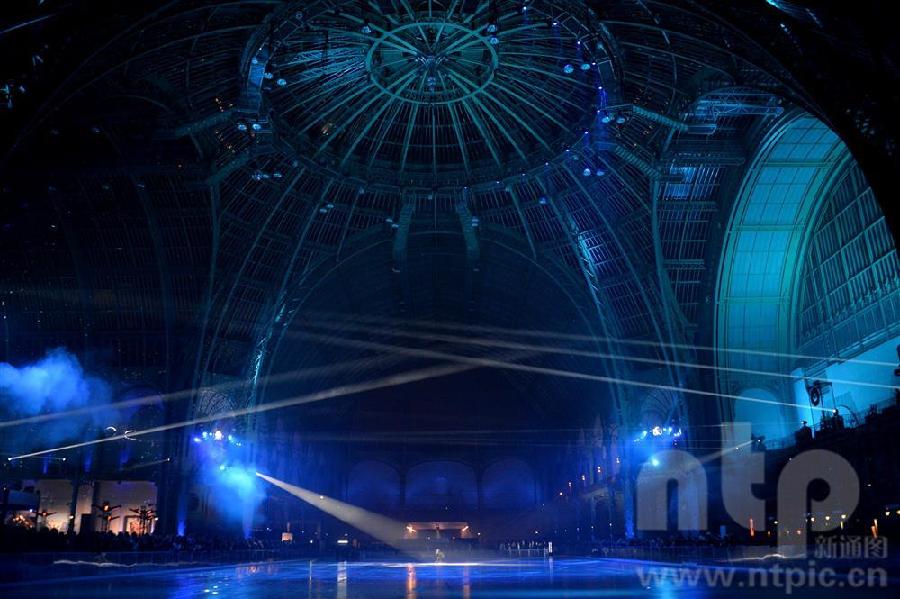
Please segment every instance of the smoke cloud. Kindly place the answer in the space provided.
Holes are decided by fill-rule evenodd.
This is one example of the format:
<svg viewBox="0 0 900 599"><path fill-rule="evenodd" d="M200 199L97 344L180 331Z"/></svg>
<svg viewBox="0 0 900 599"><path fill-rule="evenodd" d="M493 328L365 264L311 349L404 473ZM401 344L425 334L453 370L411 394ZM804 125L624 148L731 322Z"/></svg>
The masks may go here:
<svg viewBox="0 0 900 599"><path fill-rule="evenodd" d="M200 484L208 487L215 498L214 510L228 522L241 523L245 536L249 536L255 511L264 499L265 495L255 474L255 468L247 464L247 452L240 440L232 434L219 430L205 431L193 438L194 462L198 468L197 480Z"/></svg>
<svg viewBox="0 0 900 599"><path fill-rule="evenodd" d="M33 426L4 431L4 449L29 449L33 447L84 438L88 425L102 426L111 413L103 408L110 404L112 395L110 386L103 380L86 374L77 357L63 348L58 348L48 352L44 357L33 363L21 366L0 362L0 413L5 418L17 418L92 406L97 408L84 415L57 419Z"/></svg>

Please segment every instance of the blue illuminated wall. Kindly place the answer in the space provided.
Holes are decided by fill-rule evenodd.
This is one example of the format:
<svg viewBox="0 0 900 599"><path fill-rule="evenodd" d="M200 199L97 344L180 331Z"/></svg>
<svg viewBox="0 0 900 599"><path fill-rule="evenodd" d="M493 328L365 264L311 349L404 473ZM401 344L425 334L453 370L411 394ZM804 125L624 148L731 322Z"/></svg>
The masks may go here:
<svg viewBox="0 0 900 599"><path fill-rule="evenodd" d="M402 491L400 474L395 468L383 462L371 460L367 460L356 465L351 469L348 479L347 488L347 502L375 511L393 513L401 507Z"/></svg>
<svg viewBox="0 0 900 599"><path fill-rule="evenodd" d="M532 468L521 460L509 458L498 461L488 466L482 475L482 492L483 504L486 509L502 510L507 509L524 509L533 507L537 504L538 496L538 486Z"/></svg>
<svg viewBox="0 0 900 599"><path fill-rule="evenodd" d="M881 361L896 361L894 347L900 328L896 250L876 200L845 145L828 126L810 115L793 113L773 127L746 174L728 224L718 282L716 312L717 363L722 369L718 380L720 392L763 400L756 402L735 400L723 401L723 416L753 423L753 432L774 439L789 436L802 419L815 423L823 413L810 408L804 383L765 374L773 373L858 380L877 379L891 385L892 369L881 368L877 372L827 360L814 361L797 358L796 354L810 354L826 358L877 355ZM850 389L835 384L834 398L858 411L887 398L883 390Z"/></svg>
<svg viewBox="0 0 900 599"><path fill-rule="evenodd" d="M477 482L474 470L469 466L461 463L449 461L430 461L411 467L407 473L406 492L406 507L413 509L442 509L446 507L458 509L476 509L478 504L478 493Z"/></svg>
<svg viewBox="0 0 900 599"><path fill-rule="evenodd" d="M830 389L823 399L823 403L827 408L839 410L848 426L854 426L862 422L871 406L881 407L893 403L893 395L889 389L855 385L842 381L859 381L878 384L888 387L897 384L892 367L854 362L836 362L824 368L824 372L810 373L812 378L821 378L833 381ZM876 362L894 363L898 361L896 348L900 343L900 336L897 336L855 357L860 360ZM808 408L808 397L802 384L795 386L795 395L797 403L805 407L798 407L798 419L814 422L822 415L815 414Z"/></svg>
<svg viewBox="0 0 900 599"><path fill-rule="evenodd" d="M824 198L806 246L800 291L794 320L798 353L854 359L851 363L839 360L807 361L798 371L808 379L827 379L833 381L831 392L825 395L825 405L842 411L846 423L851 425L863 419L869 407L893 401L891 387L897 383L892 371L898 360L896 348L900 340L900 266L895 243L875 196L858 166L851 163ZM799 384L795 389L798 403L805 403L805 388ZM804 408L805 420L815 421L808 408ZM848 384L843 381L856 381L881 387Z"/></svg>

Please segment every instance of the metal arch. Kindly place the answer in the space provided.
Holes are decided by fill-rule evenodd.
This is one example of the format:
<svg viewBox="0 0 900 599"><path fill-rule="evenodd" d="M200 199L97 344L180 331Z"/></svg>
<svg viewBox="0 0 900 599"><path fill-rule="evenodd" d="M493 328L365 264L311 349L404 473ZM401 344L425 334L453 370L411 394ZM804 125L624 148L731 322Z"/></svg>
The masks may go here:
<svg viewBox="0 0 900 599"><path fill-rule="evenodd" d="M407 267L408 249L412 218L416 208L416 201L414 197L404 197L402 201L400 212L395 223L394 236L392 247L392 272L396 275L391 278L391 287L399 305L403 309L412 305L412 291L410 283L410 273Z"/></svg>
<svg viewBox="0 0 900 599"><path fill-rule="evenodd" d="M206 357L202 371L204 374L208 371L214 352L212 348L219 336L221 329L226 318L234 295L241 280L243 273L247 266L254 251L272 219L301 177L305 172L304 168L299 173L295 175L267 215L250 245L249 251L244 256L241 263L234 276L223 304L219 311L219 315L209 343L210 347ZM211 298L211 304L216 302L218 294Z"/></svg>
<svg viewBox="0 0 900 599"><path fill-rule="evenodd" d="M179 4L183 0L173 0L158 7L105 42L84 59L76 68L72 70L36 111L31 123L25 126L10 146L9 150L2 161L7 160L24 138L45 121L51 111L51 105L65 103L80 91L85 85L60 100L58 98L66 88L72 84L83 69L97 58L107 53L107 49L117 42L125 38L142 25L152 21L159 15L170 8ZM167 18L173 18L197 12L229 6L241 6L249 3L256 4L279 4L279 0L242 0L234 2L226 2L211 6L202 6L189 9Z"/></svg>
<svg viewBox="0 0 900 599"><path fill-rule="evenodd" d="M507 127L500 123L499 121L492 111L488 110L477 97L473 95L472 100L476 107L480 109L488 117L507 139L515 150L523 160L527 160L528 158L526 154L521 148L518 143L509 132ZM449 73L450 77L458 80L457 76L453 73ZM482 133L485 137L490 134L486 131Z"/></svg>
<svg viewBox="0 0 900 599"><path fill-rule="evenodd" d="M729 72L722 68L701 59L687 56L670 49L664 48L658 48L644 44L623 40L618 40L619 46L635 48L644 51L645 55L660 54L666 55L673 59L674 64L673 69L676 68L678 61L691 62L718 72L724 75L731 80L735 79L734 74Z"/></svg>
<svg viewBox="0 0 900 599"><path fill-rule="evenodd" d="M716 22L723 30L727 30L743 39L747 44L755 48L775 64L783 69L790 76L788 69L771 53L771 51L740 29L735 27L729 23L719 15L708 9L702 6L695 0L686 0L689 4L697 9L701 14L695 13L688 10L681 6L673 4L660 2L659 0L644 0L649 4L654 4L658 6L662 6L666 9L672 9L702 19L710 20ZM799 87L795 85L790 88L795 90ZM776 81L781 79L775 77Z"/></svg>
<svg viewBox="0 0 900 599"><path fill-rule="evenodd" d="M167 42L129 57L97 75L85 83L76 88L61 100L63 104L86 88L89 87L112 73L134 61L148 56L172 46L194 40L204 37L226 33L256 29L256 25L242 25L202 32ZM14 142L12 150L19 144ZM35 123L35 127L40 123Z"/></svg>
<svg viewBox="0 0 900 599"><path fill-rule="evenodd" d="M520 199L513 185L509 187L509 192L512 200L518 217L522 224L523 228L533 258L537 258L537 251L533 234L524 212L522 208Z"/></svg>
<svg viewBox="0 0 900 599"><path fill-rule="evenodd" d="M656 25L631 21L609 20L605 20L604 24L608 26L642 29L654 31L663 36L673 35L685 39L702 47L720 52L729 52L712 42L698 38L690 34L680 31L672 30ZM763 74L769 77L774 81L784 83L782 78L773 74L748 58L744 57L730 51L729 53L734 57L741 61L746 63ZM715 65L705 65L712 67Z"/></svg>
<svg viewBox="0 0 900 599"><path fill-rule="evenodd" d="M456 136L461 156L462 157L464 170L468 179L470 176L470 170L468 154L463 134L455 106L451 106L449 111L451 116L454 132Z"/></svg>
<svg viewBox="0 0 900 599"><path fill-rule="evenodd" d="M287 308L286 301L286 294L299 256L311 228L317 216L319 207L327 196L334 182L329 180L320 193L319 200L310 206L310 211L287 265L273 305L273 312L270 317L262 335L255 342L256 351L252 365L253 373L248 401L251 405L255 405L258 399L259 377L266 365L266 360L269 350L269 345L274 332L275 325L281 321Z"/></svg>
<svg viewBox="0 0 900 599"><path fill-rule="evenodd" d="M456 212L458 216L466 249L466 258L465 295L467 306L473 311L477 300L473 299L477 292L475 278L479 279L481 254L479 241L475 231L474 218L468 204L468 194L464 193L462 199L456 204Z"/></svg>
<svg viewBox="0 0 900 599"><path fill-rule="evenodd" d="M328 276L345 264L354 260L360 255L364 255L377 246L392 243L391 239L382 237L364 245L339 261L320 264L325 270L310 286L305 288L305 293L294 301L295 308L287 313L287 319L282 321L281 328L270 354L274 358L278 353L283 342L286 331L291 327L294 317L300 313L300 309ZM549 259L549 264L559 268L559 273L555 274L550 271L547 264L535 259L517 248L507 244L500 240L491 239L490 243L503 247L532 265L532 267L542 272L551 280L555 282L558 288L566 297L579 315L589 331L593 331L594 327L593 323L595 319L589 317L582 309L583 302L576 299L571 293L569 288L560 282L560 276L567 277L571 271ZM297 289L309 277L313 276L313 271L307 271L296 283ZM577 284L576 280L572 279L572 289L584 290L583 286ZM266 374L270 375L274 359L268 361ZM365 231L358 234L361 239L369 236L369 232ZM614 400L618 400L617 394L613 394ZM425 236L432 232L423 232ZM616 413L621 413L617 408ZM264 387L262 393L266 393Z"/></svg>
<svg viewBox="0 0 900 599"><path fill-rule="evenodd" d="M174 293L167 252L162 239L159 225L152 204L145 191L135 177L129 177L146 217L154 253L156 255L165 330L166 346L165 391L171 391L172 373L174 365L175 343L174 335L175 321Z"/></svg>
<svg viewBox="0 0 900 599"><path fill-rule="evenodd" d="M653 317L653 304L648 296L646 286L641 284L642 280L639 276L631 254L638 255L635 251L626 252L619 234L617 228L613 227L600 207L596 203L593 196L576 174L568 171L566 172L576 184L594 209L594 213L599 217L603 225L618 248L620 255L622 255L636 286L639 290L650 320L658 338L662 340L664 337L656 318ZM681 379L676 369L671 369L673 381L678 383ZM623 182L635 198L641 197L636 193L624 179ZM659 349L665 355L669 354L669 349L665 345ZM660 307L665 310L665 305L660 301ZM629 249L634 249L628 241ZM660 295L665 292L660 288ZM673 342L678 340L672 338ZM627 240L629 236L624 236Z"/></svg>
<svg viewBox="0 0 900 599"><path fill-rule="evenodd" d="M88 273L89 269L85 260L84 254L78 242L78 236L69 219L64 217L64 212L60 203L57 199L55 189L48 189L47 193L50 202L56 212L70 252L80 293L80 298L85 326L84 339L84 347L89 347L94 324L94 304L93 295Z"/></svg>
<svg viewBox="0 0 900 599"><path fill-rule="evenodd" d="M537 181L544 194L550 198L549 204L563 231L572 251L578 262L588 293L592 300L597 314L597 319L603 332L609 352L614 354L611 339L621 336L618 331L611 332L605 314L615 315L615 312L610 304L603 299L601 292L602 286L598 283L599 277L592 259L579 239L580 231L564 204L551 194L543 180L539 177ZM617 385L614 396L616 400L616 412L620 423L626 423L625 404L627 400L624 393ZM612 361L614 374L618 378L622 378L618 362Z"/></svg>

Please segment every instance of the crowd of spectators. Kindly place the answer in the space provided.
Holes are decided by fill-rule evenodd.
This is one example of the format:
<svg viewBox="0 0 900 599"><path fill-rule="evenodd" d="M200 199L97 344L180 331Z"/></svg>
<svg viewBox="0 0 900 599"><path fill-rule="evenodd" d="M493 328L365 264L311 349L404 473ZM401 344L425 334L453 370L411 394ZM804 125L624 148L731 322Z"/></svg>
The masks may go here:
<svg viewBox="0 0 900 599"><path fill-rule="evenodd" d="M157 552L236 551L278 549L284 548L284 544L279 541L253 538L245 539L238 536L185 536L163 535L139 535L135 533L87 532L77 534L44 528L38 530L32 527L11 526L7 525L0 528L0 553L19 553L52 552L56 553L77 552L103 553L108 552Z"/></svg>
<svg viewBox="0 0 900 599"><path fill-rule="evenodd" d="M206 552L229 552L253 550L284 550L286 544L277 539L243 538L239 535L200 535L178 536L173 535L99 532L68 533L54 529L7 525L0 528L0 553L55 553L164 552L183 553ZM727 547L734 544L734 540L705 533L693 536L674 535L640 539L613 538L581 543L568 543L563 539L554 540L551 546L547 540L511 540L494 545L501 555L518 556L535 556L549 553L552 546L556 553L577 554L605 554L618 549L639 549L660 550L693 547ZM304 541L303 549L308 552L319 548L307 545Z"/></svg>
<svg viewBox="0 0 900 599"><path fill-rule="evenodd" d="M670 549L688 547L727 547L735 545L735 539L727 536L722 537L705 532L700 532L699 534L690 536L680 535L656 536L644 538L626 538L622 537L603 540L595 544L601 547L635 547L653 549Z"/></svg>
<svg viewBox="0 0 900 599"><path fill-rule="evenodd" d="M504 555L515 556L541 556L547 554L552 546L549 542L537 540L521 540L517 541L510 541L499 543L499 552Z"/></svg>

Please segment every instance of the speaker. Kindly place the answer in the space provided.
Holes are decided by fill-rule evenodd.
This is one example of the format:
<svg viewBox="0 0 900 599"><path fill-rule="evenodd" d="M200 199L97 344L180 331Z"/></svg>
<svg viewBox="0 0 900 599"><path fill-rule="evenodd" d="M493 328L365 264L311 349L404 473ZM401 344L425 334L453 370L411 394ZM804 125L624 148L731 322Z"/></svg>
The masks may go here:
<svg viewBox="0 0 900 599"><path fill-rule="evenodd" d="M814 407L818 407L822 404L825 394L831 386L831 383L824 383L819 380L814 380L811 385L806 385L807 392L809 397L810 404Z"/></svg>

